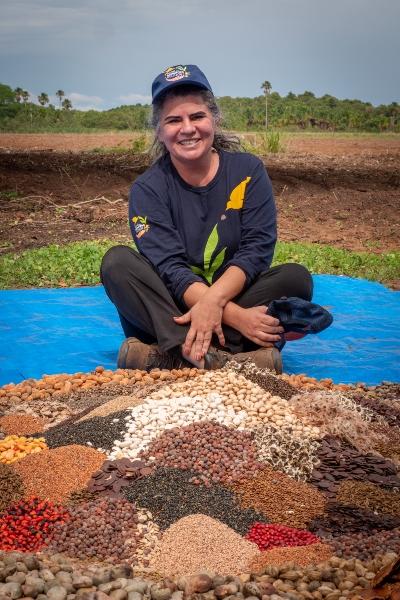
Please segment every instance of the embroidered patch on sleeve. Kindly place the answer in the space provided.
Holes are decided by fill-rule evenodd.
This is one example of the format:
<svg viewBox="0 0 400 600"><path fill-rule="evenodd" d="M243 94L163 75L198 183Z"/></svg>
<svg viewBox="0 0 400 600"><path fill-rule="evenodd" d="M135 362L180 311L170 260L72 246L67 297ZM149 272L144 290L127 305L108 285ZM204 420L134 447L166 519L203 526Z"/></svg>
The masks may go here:
<svg viewBox="0 0 400 600"><path fill-rule="evenodd" d="M149 231L150 227L150 226L147 222L147 217L137 216L133 216L132 220L137 238L140 239L145 233Z"/></svg>

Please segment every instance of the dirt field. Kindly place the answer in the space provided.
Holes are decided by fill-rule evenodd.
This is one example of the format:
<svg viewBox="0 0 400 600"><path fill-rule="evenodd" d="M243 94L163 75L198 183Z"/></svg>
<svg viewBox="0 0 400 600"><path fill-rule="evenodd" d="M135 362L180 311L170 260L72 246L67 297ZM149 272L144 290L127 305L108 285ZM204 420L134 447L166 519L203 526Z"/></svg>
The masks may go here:
<svg viewBox="0 0 400 600"><path fill-rule="evenodd" d="M300 133L288 134L284 133L282 138L286 151L328 156L359 156L396 154L400 157L400 136L390 135L379 136L375 135L365 135L355 136L335 134L304 134ZM77 152L102 148L128 148L138 134L125 132L117 133L69 134L10 134L0 133L0 151L11 150L28 150L41 151L45 150ZM254 134L243 134L247 140L252 141Z"/></svg>
<svg viewBox="0 0 400 600"><path fill-rule="evenodd" d="M75 240L109 238L121 241L131 239L127 222L127 199L130 183L147 167L143 157L129 154L86 152L91 149L102 147L127 147L135 134L105 134L58 134L50 135L0 134L0 251L7 252L45 245L52 242L63 243ZM324 136L296 135L286 140L286 151L279 155L269 155L264 160L273 183L279 212L279 238L284 241L319 242L349 249L379 252L398 249L399 226L400 138L382 136L337 137L328 134Z"/></svg>

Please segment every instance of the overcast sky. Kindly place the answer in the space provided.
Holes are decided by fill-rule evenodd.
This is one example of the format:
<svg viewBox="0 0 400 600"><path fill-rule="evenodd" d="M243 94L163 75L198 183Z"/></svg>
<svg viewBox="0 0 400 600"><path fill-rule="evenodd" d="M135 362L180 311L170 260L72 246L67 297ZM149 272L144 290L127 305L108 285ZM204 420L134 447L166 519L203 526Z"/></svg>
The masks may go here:
<svg viewBox="0 0 400 600"><path fill-rule="evenodd" d="M57 89L63 89L76 108L108 108L124 104L148 101L152 79L169 65L196 64L204 71L217 95L254 97L261 94L260 85L266 79L270 81L273 89L283 95L311 90L317 95L328 93L341 98L356 98L377 104L400 101L400 0L0 0L0 81L14 87L19 86L36 95L43 91L53 96Z"/></svg>

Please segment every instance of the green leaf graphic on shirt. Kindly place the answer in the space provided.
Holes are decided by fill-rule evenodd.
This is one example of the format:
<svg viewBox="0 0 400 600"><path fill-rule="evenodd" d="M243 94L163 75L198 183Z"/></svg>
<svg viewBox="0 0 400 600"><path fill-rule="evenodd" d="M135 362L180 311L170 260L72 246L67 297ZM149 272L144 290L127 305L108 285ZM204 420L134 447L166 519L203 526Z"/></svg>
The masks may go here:
<svg viewBox="0 0 400 600"><path fill-rule="evenodd" d="M203 259L203 269L192 265L191 268L194 273L202 276L211 284L214 273L220 268L224 260L226 248L223 248L212 261L212 257L218 245L219 241L217 226L216 223L208 239L204 250Z"/></svg>
<svg viewBox="0 0 400 600"><path fill-rule="evenodd" d="M205 247L203 259L204 269L208 270L210 266L212 256L216 249L219 241L219 238L217 228L217 223L213 229L208 239Z"/></svg>

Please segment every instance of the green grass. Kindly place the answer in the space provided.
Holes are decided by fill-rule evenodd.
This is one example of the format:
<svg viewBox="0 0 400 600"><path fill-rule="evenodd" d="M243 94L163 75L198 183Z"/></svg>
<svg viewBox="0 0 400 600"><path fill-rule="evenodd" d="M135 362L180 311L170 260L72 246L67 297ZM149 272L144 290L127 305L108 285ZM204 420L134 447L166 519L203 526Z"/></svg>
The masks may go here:
<svg viewBox="0 0 400 600"><path fill-rule="evenodd" d="M93 241L77 242L62 246L53 245L16 254L11 253L0 256L0 289L40 287L61 287L83 285L94 285L99 283L99 269L102 257L108 248L117 244L113 241ZM273 263L296 262L303 264L313 273L340 274L377 281L384 283L400 278L400 252L393 252L384 254L358 253L318 244L301 244L293 242L280 242L277 246Z"/></svg>
<svg viewBox="0 0 400 600"><path fill-rule="evenodd" d="M297 262L304 265L313 273L319 274L324 273L342 275L386 283L400 277L400 251L378 254L363 252L354 252L326 245L314 244L302 244L294 242L278 242L273 263Z"/></svg>
<svg viewBox="0 0 400 600"><path fill-rule="evenodd" d="M87 241L73 243L61 246L53 244L42 248L25 251L19 254L6 254L0 257L0 288L55 287L61 287L81 285L93 285L99 283L99 268L102 257L107 250L117 243L112 241Z"/></svg>
<svg viewBox="0 0 400 600"><path fill-rule="evenodd" d="M14 200L18 198L19 197L19 193L17 191L13 190L2 190L4 191L0 191L0 200L5 200L3 201L10 200Z"/></svg>

